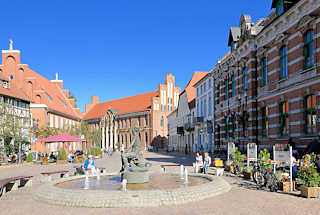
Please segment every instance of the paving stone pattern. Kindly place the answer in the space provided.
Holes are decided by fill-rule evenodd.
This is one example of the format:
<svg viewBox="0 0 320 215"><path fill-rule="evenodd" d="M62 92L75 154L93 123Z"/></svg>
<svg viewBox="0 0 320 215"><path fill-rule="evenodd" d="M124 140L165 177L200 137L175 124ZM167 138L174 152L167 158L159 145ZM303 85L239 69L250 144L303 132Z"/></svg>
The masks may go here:
<svg viewBox="0 0 320 215"><path fill-rule="evenodd" d="M35 175L33 187L10 192L0 199L0 215L19 215L23 214L46 215L57 214L61 215L70 214L75 214L79 215L83 214L90 215L106 214L110 215L117 214L131 214L135 215L148 214L156 215L165 214L190 214L194 215L198 214L233 215L243 214L246 215L254 215L258 214L265 215L320 215L320 199L308 199L298 196L298 193L288 194L279 192L277 193L272 193L268 191L264 191L256 190L254 184L240 178L228 176L223 177L232 187L231 191L220 195L189 203L176 205L153 207L127 208L90 208L72 207L49 204L32 199L32 195L35 190L41 186L40 179L40 172L69 169L73 171L73 164L60 166L54 165L28 167L30 166L0 169L0 179L10 176L25 175ZM161 172L160 164L176 164L180 163L189 164L192 162L192 158L177 154L146 153L145 157L153 163L152 171ZM106 167L108 173L112 173L120 169L120 157L117 153L113 157L97 161L99 167ZM165 171L175 172L179 172L179 167L170 167ZM211 192L210 190L206 190L205 192ZM190 168L189 172L193 172Z"/></svg>

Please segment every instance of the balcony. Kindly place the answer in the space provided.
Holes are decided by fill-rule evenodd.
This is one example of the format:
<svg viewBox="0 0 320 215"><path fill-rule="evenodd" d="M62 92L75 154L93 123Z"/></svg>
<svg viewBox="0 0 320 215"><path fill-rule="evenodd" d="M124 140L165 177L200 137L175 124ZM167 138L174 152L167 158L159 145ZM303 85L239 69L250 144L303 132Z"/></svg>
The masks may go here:
<svg viewBox="0 0 320 215"><path fill-rule="evenodd" d="M177 127L177 134L182 135L184 134L184 127Z"/></svg>

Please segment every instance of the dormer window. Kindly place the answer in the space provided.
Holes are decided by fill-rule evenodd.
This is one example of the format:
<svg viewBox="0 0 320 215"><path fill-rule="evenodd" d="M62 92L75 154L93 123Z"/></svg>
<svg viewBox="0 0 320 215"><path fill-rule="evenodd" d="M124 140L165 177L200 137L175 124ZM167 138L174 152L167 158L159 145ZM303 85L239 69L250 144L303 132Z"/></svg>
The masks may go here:
<svg viewBox="0 0 320 215"><path fill-rule="evenodd" d="M3 81L3 88L8 89L9 88L8 83L7 81Z"/></svg>
<svg viewBox="0 0 320 215"><path fill-rule="evenodd" d="M282 0L278 0L276 4L276 15L279 16L283 14L284 12L284 1Z"/></svg>

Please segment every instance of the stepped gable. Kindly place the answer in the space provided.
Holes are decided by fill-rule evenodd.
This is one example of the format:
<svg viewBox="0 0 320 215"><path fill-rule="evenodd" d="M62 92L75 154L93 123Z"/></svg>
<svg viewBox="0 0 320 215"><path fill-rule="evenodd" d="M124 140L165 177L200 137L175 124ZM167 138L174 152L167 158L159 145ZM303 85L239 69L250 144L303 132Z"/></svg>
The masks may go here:
<svg viewBox="0 0 320 215"><path fill-rule="evenodd" d="M152 92L146 93L128 97L118 99L97 104L84 116L83 120L95 119L103 117L108 109L116 109L117 111L117 115L119 115L138 112L147 110L151 109L152 105L152 98L158 96L160 96L159 95L158 91L154 91Z"/></svg>
<svg viewBox="0 0 320 215"><path fill-rule="evenodd" d="M9 87L7 88L3 88L5 87L0 86L0 94L15 98L20 99L26 101L31 101L31 100L24 92L24 91L18 88L6 78L1 74L0 75L0 80L3 80L8 81L9 85Z"/></svg>
<svg viewBox="0 0 320 215"><path fill-rule="evenodd" d="M37 91L41 92L38 94L42 97L40 103L43 104L47 105L50 109L63 113L76 118L81 119L81 115L77 113L77 111L73 108L71 104L67 99L63 91L57 84L52 82L34 71L30 69L26 70L25 75L26 79L25 80L29 78L34 79L36 79L35 86L34 95L34 99L37 94L36 91ZM52 99L50 102L50 100L46 95L47 94Z"/></svg>

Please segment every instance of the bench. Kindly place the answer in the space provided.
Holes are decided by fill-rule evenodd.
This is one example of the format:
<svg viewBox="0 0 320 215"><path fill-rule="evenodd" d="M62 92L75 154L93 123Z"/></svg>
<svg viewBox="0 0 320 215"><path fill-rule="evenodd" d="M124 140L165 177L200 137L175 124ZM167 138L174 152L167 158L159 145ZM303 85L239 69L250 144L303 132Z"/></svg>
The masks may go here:
<svg viewBox="0 0 320 215"><path fill-rule="evenodd" d="M98 169L100 173L106 173L105 168L101 167L97 167L97 169ZM90 171L92 170L87 168L85 169L84 169L86 173L89 171Z"/></svg>
<svg viewBox="0 0 320 215"><path fill-rule="evenodd" d="M160 165L160 166L163 171L164 173L165 171L165 167L171 167L180 166L183 164L168 164L164 165ZM191 167L194 165L187 164L182 166L184 166L184 167L188 166L188 167L192 166Z"/></svg>
<svg viewBox="0 0 320 215"><path fill-rule="evenodd" d="M0 197L6 193L7 189L7 185L9 184L13 184L13 187L12 185L11 190L18 190L18 187L23 187L21 186L27 187L31 187L32 185L32 179L30 179L34 176L17 176L15 177L8 178L2 179L0 181Z"/></svg>
<svg viewBox="0 0 320 215"><path fill-rule="evenodd" d="M40 173L41 175L41 181L51 181L52 179L52 177L51 176L56 174L60 174L61 179L63 177L67 177L69 176L68 172L70 171L63 170L61 171L45 172Z"/></svg>

